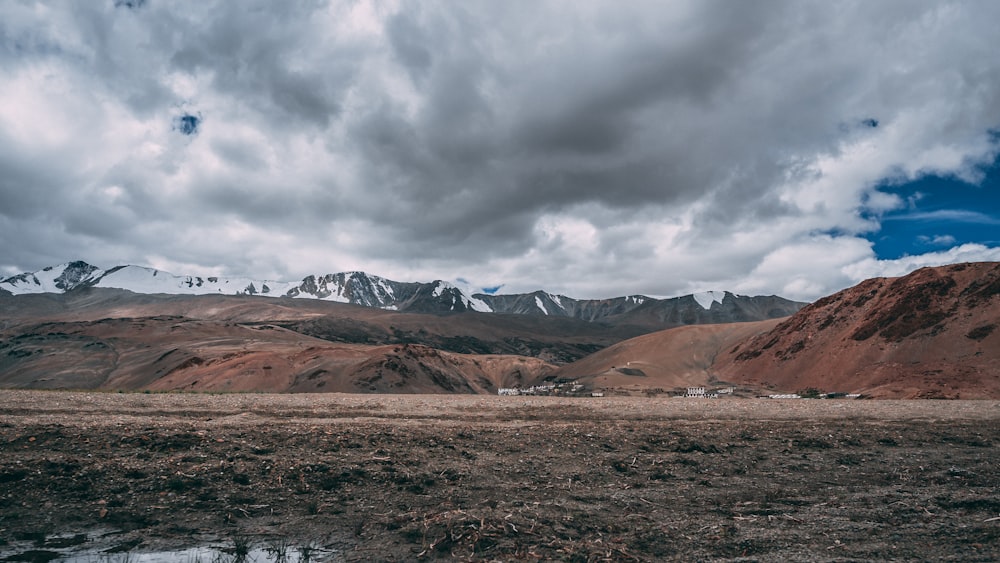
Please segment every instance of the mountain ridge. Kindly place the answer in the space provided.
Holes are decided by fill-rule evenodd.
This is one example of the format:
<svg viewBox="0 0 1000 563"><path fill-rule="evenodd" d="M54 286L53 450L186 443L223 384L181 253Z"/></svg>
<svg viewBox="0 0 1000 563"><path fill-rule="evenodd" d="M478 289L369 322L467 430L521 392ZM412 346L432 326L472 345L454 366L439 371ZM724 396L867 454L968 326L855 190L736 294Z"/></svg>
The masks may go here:
<svg viewBox="0 0 1000 563"><path fill-rule="evenodd" d="M85 287L113 288L148 294L158 293L188 295L222 294L317 299L404 312L443 314L472 312L527 315L562 316L593 322L613 319L626 324L634 316L641 325L650 327L725 322L744 322L788 316L806 304L774 296L743 296L728 292L714 291L663 299L637 295L598 299L577 299L540 290L524 294L495 294L477 293L446 281L418 282L400 282L358 271L306 276L299 282L217 277L181 276L143 266L123 265L105 270L82 261L75 261L33 272L27 272L0 280L0 289L15 295L35 293L62 293Z"/></svg>

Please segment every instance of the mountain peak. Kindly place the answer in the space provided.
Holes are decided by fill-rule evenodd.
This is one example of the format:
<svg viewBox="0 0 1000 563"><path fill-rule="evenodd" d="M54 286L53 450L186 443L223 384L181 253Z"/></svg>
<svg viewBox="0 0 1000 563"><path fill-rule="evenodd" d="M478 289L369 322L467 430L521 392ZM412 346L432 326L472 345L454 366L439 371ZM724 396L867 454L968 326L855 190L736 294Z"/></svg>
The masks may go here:
<svg viewBox="0 0 1000 563"><path fill-rule="evenodd" d="M694 293L692 296L696 302L706 310L710 310L713 303L723 304L724 299L728 292L722 291L706 291L704 292Z"/></svg>
<svg viewBox="0 0 1000 563"><path fill-rule="evenodd" d="M45 268L36 272L28 272L10 277L0 282L0 287L14 295L36 293L60 293L91 284L103 274L102 270L83 261L75 261Z"/></svg>

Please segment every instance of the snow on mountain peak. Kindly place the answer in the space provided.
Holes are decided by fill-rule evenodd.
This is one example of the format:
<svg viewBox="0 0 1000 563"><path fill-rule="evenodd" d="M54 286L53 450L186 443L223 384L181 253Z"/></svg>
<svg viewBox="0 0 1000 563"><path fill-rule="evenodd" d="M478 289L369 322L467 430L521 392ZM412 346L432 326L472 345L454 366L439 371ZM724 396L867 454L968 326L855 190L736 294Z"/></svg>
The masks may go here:
<svg viewBox="0 0 1000 563"><path fill-rule="evenodd" d="M281 286L282 282L275 282L237 278L202 277L194 276L178 276L151 268L130 265L110 269L94 283L94 287L123 289L137 293L153 294L153 293L198 295L203 294L218 294L233 295L248 294L273 295L273 290Z"/></svg>
<svg viewBox="0 0 1000 563"><path fill-rule="evenodd" d="M190 294L214 294L237 295L244 294L283 295L292 284L237 278L178 276L151 268L129 265L103 270L81 261L77 261L18 275L0 281L0 287L16 295L34 293L60 293L87 286L128 290L137 293Z"/></svg>
<svg viewBox="0 0 1000 563"><path fill-rule="evenodd" d="M441 297L445 291L454 287L450 283L439 280L434 281L435 287L432 293L433 297Z"/></svg>
<svg viewBox="0 0 1000 563"><path fill-rule="evenodd" d="M393 310L428 313L439 313L473 311L573 317L585 320L594 320L608 316L625 314L641 306L683 302L687 308L695 305L686 297L663 300L637 295L601 300L579 300L538 290L529 294L497 295L476 293L472 285L460 277L454 282L439 280L429 283L395 281L357 271L307 276L300 281L266 281L243 278L180 276L141 266L119 266L106 270L79 261L0 279L0 290L16 295L32 293L62 293L76 289L90 287L121 289L143 294L220 295L247 295L315 299ZM725 298L738 299L723 291L708 291L690 295L704 311L723 314L721 309L712 310L714 303L723 304Z"/></svg>
<svg viewBox="0 0 1000 563"><path fill-rule="evenodd" d="M726 292L722 291L707 291L692 294L692 296L698 303L702 307L706 310L710 310L713 303L717 302L722 305Z"/></svg>
<svg viewBox="0 0 1000 563"><path fill-rule="evenodd" d="M536 295L535 298L535 302L537 307L541 310L544 315L549 315L548 311L545 307L540 297Z"/></svg>
<svg viewBox="0 0 1000 563"><path fill-rule="evenodd" d="M81 261L76 261L42 269L36 272L30 272L11 277L0 282L0 287L16 295L20 294L43 293L60 293L91 282L105 273L98 268Z"/></svg>
<svg viewBox="0 0 1000 563"><path fill-rule="evenodd" d="M455 282L436 280L432 296L436 298L440 298L447 293L453 295L451 311L455 309L455 300L460 300L466 309L478 312L493 312L493 309L483 300L473 296L470 285L461 281Z"/></svg>

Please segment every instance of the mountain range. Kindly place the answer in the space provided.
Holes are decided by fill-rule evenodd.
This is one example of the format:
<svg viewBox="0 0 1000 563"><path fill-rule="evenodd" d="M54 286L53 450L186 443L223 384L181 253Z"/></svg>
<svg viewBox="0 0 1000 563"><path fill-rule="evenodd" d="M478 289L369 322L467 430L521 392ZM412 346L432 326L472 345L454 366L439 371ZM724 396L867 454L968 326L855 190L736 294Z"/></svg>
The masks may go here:
<svg viewBox="0 0 1000 563"><path fill-rule="evenodd" d="M774 296L747 297L727 292L713 291L667 299L659 299L638 295L592 300L582 300L540 291L527 294L499 295L472 292L469 288L439 280L427 283L394 281L362 272L347 272L308 276L297 282L289 282L217 277L180 276L150 268L128 265L104 270L80 260L0 280L0 290L16 295L44 293L62 293L88 287L122 289L142 294L203 295L241 295L315 299L411 313L451 314L469 311L508 314L554 316L658 328L690 324L750 321L788 316L806 304Z"/></svg>
<svg viewBox="0 0 1000 563"><path fill-rule="evenodd" d="M228 391L410 393L495 393L497 389L562 382L584 392L641 393L682 392L688 386L729 387L744 395L805 392L859 393L873 398L1000 398L1000 263L973 263L921 269L901 278L874 278L803 307L777 298L751 298L716 292L663 300L637 296L602 300L575 300L542 292L518 295L471 294L441 282L402 284L358 273L310 277L297 284L267 284L270 296L280 290L285 299L260 298L264 283L251 282L257 293L232 280L181 278L135 266L103 271L80 262L0 281L0 337L0 387L16 388ZM466 301L473 299L499 312L479 312Z"/></svg>

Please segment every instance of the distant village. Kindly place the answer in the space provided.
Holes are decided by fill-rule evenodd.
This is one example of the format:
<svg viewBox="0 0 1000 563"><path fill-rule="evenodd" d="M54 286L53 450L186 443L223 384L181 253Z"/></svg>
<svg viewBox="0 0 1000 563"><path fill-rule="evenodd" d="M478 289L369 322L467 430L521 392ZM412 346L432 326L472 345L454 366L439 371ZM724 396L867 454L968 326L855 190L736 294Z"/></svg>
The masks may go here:
<svg viewBox="0 0 1000 563"><path fill-rule="evenodd" d="M740 390L734 386L719 386L713 387L697 386L670 390L658 389L645 389L644 394L652 396L668 396L678 398L707 399L735 398L784 399L855 399L863 397L860 393L824 392L814 389L808 389L795 393L757 394L750 389ZM572 381L566 381L528 387L498 388L498 395L505 396L560 396L600 398L608 395L630 395L634 393L614 389L600 390L588 390L585 385Z"/></svg>

